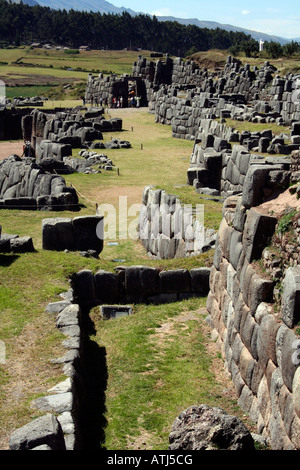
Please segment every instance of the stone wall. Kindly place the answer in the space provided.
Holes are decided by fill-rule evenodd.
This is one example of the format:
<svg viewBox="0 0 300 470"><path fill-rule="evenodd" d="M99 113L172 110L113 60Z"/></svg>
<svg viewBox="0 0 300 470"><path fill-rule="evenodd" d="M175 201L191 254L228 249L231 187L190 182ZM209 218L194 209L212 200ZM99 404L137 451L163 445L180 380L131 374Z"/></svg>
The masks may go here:
<svg viewBox="0 0 300 470"><path fill-rule="evenodd" d="M71 288L68 292L61 294L62 300L48 304L45 311L52 316L59 331L65 338L63 342L66 352L62 357L52 360L56 363L60 364L67 379L48 390L46 395L36 399L31 404L31 408L37 409L45 414L14 431L10 437L9 450L85 450L84 439L82 431L82 424L85 419L84 412L86 408L87 378L86 371L89 358L87 353L88 335L88 311L91 306L109 304L148 302L155 303L171 302L192 297L204 297L208 294L210 269L206 268L193 269L189 271L182 269L161 272L157 269L145 266L132 266L130 267L117 267L114 273L101 270L94 274L88 270L82 270L72 276L71 283Z"/></svg>
<svg viewBox="0 0 300 470"><path fill-rule="evenodd" d="M80 216L73 219L65 217L60 219L59 217L43 219L42 224L42 245L43 249L55 251L65 251L63 250L73 251L88 252L92 254L99 255L103 249L103 216L94 216Z"/></svg>
<svg viewBox="0 0 300 470"><path fill-rule="evenodd" d="M300 378L299 360L296 356L299 338L293 329L289 327L274 307L274 280L267 277L257 269L257 262L261 257L264 249L269 243L274 233L277 222L277 218L265 212L259 207L244 207L245 196L232 196L225 201L223 210L224 216L218 232L216 247L210 278L210 290L207 301L208 316L207 320L210 325L218 343L225 363L225 367L232 379L237 393L239 406L257 423L257 431L265 436L274 450L300 450L300 410L299 406ZM294 288L294 306L297 292Z"/></svg>
<svg viewBox="0 0 300 470"><path fill-rule="evenodd" d="M231 195L240 193L246 188L249 200L248 205L257 204L288 187L291 179L291 159L289 155L281 157L274 155L265 156L258 153L251 153L250 150L267 151L271 145L276 145L276 139L269 130L258 133L239 133L214 120L201 120L198 134L195 140L190 167L187 172L188 184L193 185L199 193L209 189L217 191L221 196L226 198Z"/></svg>
<svg viewBox="0 0 300 470"><path fill-rule="evenodd" d="M9 450L82 450L82 444L80 426L80 411L84 401L84 393L85 389L83 380L84 372L83 346L85 342L84 318L80 307L73 302L72 292L66 294L63 300L49 304L46 309L47 314L51 315L59 332L64 336L63 346L67 349L65 355L52 361L62 365L63 374L68 378L47 390L47 394L31 402L31 407L46 414L39 417L13 432L10 438Z"/></svg>
<svg viewBox="0 0 300 470"><path fill-rule="evenodd" d="M182 204L177 196L167 194L164 190L151 188L151 186L146 186L143 193L142 204L139 216L139 238L149 255L160 259L164 259L189 256L199 254L214 247L215 231L205 228L203 219L204 215L199 204L198 208L191 205Z"/></svg>
<svg viewBox="0 0 300 470"><path fill-rule="evenodd" d="M64 179L60 176L53 174L49 174L38 165L36 164L35 159L29 158L21 158L16 155L12 155L1 162L0 167L0 208L5 209L42 210L79 210L78 199L75 189L67 187Z"/></svg>
<svg viewBox="0 0 300 470"><path fill-rule="evenodd" d="M209 287L209 282L210 268L197 268L189 270L185 269L177 269L166 271L162 271L156 268L138 265L129 267L123 266L116 267L114 273L102 270L94 274L89 270L82 270L72 276L71 284L76 302L83 308L105 304L127 304L148 303L157 304L174 302L193 297L202 297L207 295Z"/></svg>

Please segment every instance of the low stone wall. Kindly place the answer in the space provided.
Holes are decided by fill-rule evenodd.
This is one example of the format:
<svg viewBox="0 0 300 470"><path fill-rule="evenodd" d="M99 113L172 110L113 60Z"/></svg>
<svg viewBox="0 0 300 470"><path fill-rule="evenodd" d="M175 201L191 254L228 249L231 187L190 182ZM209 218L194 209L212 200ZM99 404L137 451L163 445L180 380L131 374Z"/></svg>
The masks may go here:
<svg viewBox="0 0 300 470"><path fill-rule="evenodd" d="M2 233L2 229L0 225L0 253L12 253L16 254L28 252L34 252L35 250L33 245L33 241L31 237L27 236L20 237L19 235L8 234Z"/></svg>
<svg viewBox="0 0 300 470"><path fill-rule="evenodd" d="M71 288L68 292L61 294L62 300L48 304L45 311L54 318L56 326L66 339L62 342L67 352L61 357L53 360L56 364L61 364L67 379L48 390L48 394L33 401L31 407L47 414L36 419L13 432L10 438L9 450L84 450L83 438L81 430L82 416L86 398L85 369L88 314L89 308L94 305L144 302L151 302L155 303L172 302L192 297L204 297L208 294L210 269L202 268L187 270L158 271L157 269L145 266L132 266L127 268L118 267L114 273L101 270L94 274L88 270L83 270L73 275L71 281Z"/></svg>
<svg viewBox="0 0 300 470"><path fill-rule="evenodd" d="M146 266L131 266L129 267L117 267L114 273L101 270L95 274L88 270L83 270L73 275L71 280L71 284L76 301L84 308L96 305L107 304L149 303L158 304L169 302L173 302L187 298L207 296L208 290L208 283L210 272L210 268L198 268L190 270L180 269L165 271L161 271L155 268Z"/></svg>
<svg viewBox="0 0 300 470"><path fill-rule="evenodd" d="M275 313L273 292L275 283L257 271L255 261L260 259L275 230L277 219L261 211L259 207L251 207L246 211L242 197L231 197L224 202L224 216L218 234L213 264L210 277L210 290L207 301L208 316L207 320L213 331L225 362L225 367L230 374L236 390L239 405L257 424L258 432L264 436L274 450L300 450L300 373L297 351L300 341L293 329L288 327L279 313ZM294 289L294 301L296 293Z"/></svg>
<svg viewBox="0 0 300 470"><path fill-rule="evenodd" d="M289 186L291 177L291 156L282 157L269 155L268 157L258 154L250 153L249 148L246 144L246 135L244 140L241 135L223 125L211 120L203 120L193 150L190 167L187 172L188 183L196 188L199 192L203 192L203 187L217 190L222 197L226 197L243 192L249 199L248 207L258 204ZM258 143L265 139L270 143L271 139L261 135L256 137ZM226 139L235 139L235 144Z"/></svg>
<svg viewBox="0 0 300 470"><path fill-rule="evenodd" d="M74 189L67 187L64 179L60 176L53 174L49 174L42 168L36 164L35 159L29 158L21 158L16 155L12 155L4 160L0 163L0 209L39 210L78 210L78 198Z"/></svg>
<svg viewBox="0 0 300 470"><path fill-rule="evenodd" d="M94 252L97 256L103 249L103 217L98 215L99 216L80 216L73 219L69 218L47 218L42 221L42 247L47 250L62 251L66 250L71 251L79 251Z"/></svg>
<svg viewBox="0 0 300 470"><path fill-rule="evenodd" d="M82 379L84 368L82 356L83 345L85 340L84 330L82 326L84 322L79 305L73 303L72 291L61 301L52 303L47 306L46 312L53 316L58 329L65 338L63 345L66 349L65 355L53 361L62 365L63 373L68 378L48 390L48 394L33 401L31 407L37 409L45 414L13 432L10 438L9 450L80 450L82 446L80 428L80 410L84 396L84 385Z"/></svg>
<svg viewBox="0 0 300 470"><path fill-rule="evenodd" d="M181 257L189 256L199 254L214 247L215 231L204 227L203 213L199 205L198 209L191 206L182 204L177 196L167 194L164 190L151 188L151 186L147 186L144 190L142 200L142 204L139 216L139 238L149 255L162 259Z"/></svg>

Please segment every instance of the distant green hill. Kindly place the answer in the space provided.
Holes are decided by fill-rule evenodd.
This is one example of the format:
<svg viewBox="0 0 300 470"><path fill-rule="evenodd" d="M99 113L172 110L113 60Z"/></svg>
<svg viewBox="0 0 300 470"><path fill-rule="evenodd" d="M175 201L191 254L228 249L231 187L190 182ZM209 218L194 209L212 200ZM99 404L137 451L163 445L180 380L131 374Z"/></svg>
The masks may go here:
<svg viewBox="0 0 300 470"><path fill-rule="evenodd" d="M37 3L42 6L47 6L54 9L66 9L67 11L71 9L81 11L117 14L121 14L124 12L128 12L132 17L141 14L145 14L142 12L137 12L125 7L117 7L111 3L104 0L38 0L38 3L34 0L25 0L24 3L33 4ZM250 30L229 24L224 24L212 21L206 21L195 18L185 19L168 16L161 16L157 17L158 21L168 21L177 22L183 25L194 25L202 28L215 29L219 28L226 31L241 32L251 36L254 40L273 41L278 42L282 45L286 44L292 40L273 35L269 35L262 32ZM16 0L18 4L20 0Z"/></svg>

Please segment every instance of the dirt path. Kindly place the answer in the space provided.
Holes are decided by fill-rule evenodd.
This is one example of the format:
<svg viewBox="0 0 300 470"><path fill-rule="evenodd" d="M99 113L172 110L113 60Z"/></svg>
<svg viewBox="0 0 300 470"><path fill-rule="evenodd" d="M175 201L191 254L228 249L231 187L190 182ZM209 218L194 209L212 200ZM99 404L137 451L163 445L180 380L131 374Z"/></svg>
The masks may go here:
<svg viewBox="0 0 300 470"><path fill-rule="evenodd" d="M3 160L9 156L13 154L18 154L16 155L21 156L23 152L23 141L21 140L19 141L10 142L4 141L6 142L0 142L0 161Z"/></svg>

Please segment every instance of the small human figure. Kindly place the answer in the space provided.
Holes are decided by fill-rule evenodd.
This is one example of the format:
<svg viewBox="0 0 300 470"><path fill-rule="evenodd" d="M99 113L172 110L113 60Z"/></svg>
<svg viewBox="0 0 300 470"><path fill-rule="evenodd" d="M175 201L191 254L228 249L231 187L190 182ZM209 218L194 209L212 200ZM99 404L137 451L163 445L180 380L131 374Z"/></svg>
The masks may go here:
<svg viewBox="0 0 300 470"><path fill-rule="evenodd" d="M32 156L32 152L31 145L30 141L28 141L24 140L23 151L22 158L23 156L26 157L30 157Z"/></svg>

